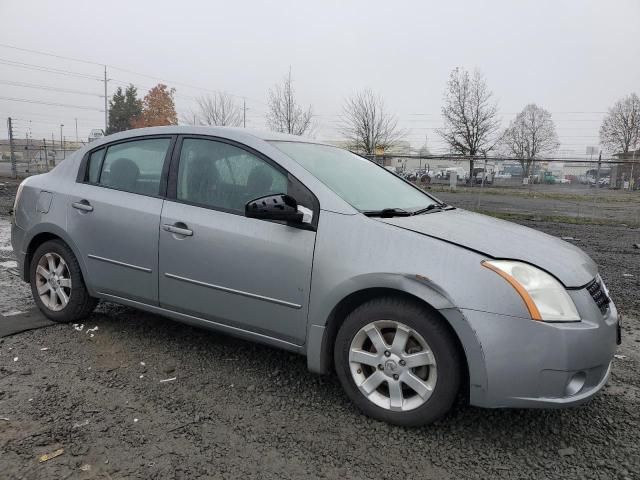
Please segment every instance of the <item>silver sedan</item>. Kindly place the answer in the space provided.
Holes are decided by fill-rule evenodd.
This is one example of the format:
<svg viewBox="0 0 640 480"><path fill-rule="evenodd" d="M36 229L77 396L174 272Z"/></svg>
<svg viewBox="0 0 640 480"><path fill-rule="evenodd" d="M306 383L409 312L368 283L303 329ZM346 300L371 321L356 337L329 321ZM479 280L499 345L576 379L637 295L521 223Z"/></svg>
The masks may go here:
<svg viewBox="0 0 640 480"><path fill-rule="evenodd" d="M298 137L228 128L158 127L114 134L87 145L47 174L30 177L19 188L14 209L12 240L23 279L30 283L36 304L52 321L75 322L90 314L100 298L306 355L311 372L336 372L348 396L367 415L401 425L421 425L445 415L459 394L480 407L547 407L577 405L592 397L606 383L619 336L618 314L593 261L576 247L536 231L450 206L370 161L342 149Z"/></svg>

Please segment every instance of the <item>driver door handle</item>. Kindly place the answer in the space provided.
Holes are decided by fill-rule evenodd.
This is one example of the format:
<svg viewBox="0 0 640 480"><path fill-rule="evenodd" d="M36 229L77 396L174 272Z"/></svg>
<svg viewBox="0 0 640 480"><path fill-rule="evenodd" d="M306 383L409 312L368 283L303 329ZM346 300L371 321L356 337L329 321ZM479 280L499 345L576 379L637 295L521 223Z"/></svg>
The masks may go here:
<svg viewBox="0 0 640 480"><path fill-rule="evenodd" d="M162 226L165 231L179 235L186 236L193 236L193 231L187 227L184 223L180 222L174 224L163 224Z"/></svg>

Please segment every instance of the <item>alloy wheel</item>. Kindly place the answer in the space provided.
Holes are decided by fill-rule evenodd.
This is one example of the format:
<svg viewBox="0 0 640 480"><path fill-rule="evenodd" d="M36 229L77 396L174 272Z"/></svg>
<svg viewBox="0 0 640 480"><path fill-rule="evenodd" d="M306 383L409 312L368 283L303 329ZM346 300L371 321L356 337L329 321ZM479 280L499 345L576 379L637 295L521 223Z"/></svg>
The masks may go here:
<svg viewBox="0 0 640 480"><path fill-rule="evenodd" d="M366 398L381 408L394 411L408 411L420 407L431 397L437 382L437 365L432 351L425 339L417 332L406 325L392 320L379 320L368 324L358 331L350 344L349 357L350 369L353 380L360 391Z"/></svg>
<svg viewBox="0 0 640 480"><path fill-rule="evenodd" d="M44 306L53 311L59 311L65 308L69 301L72 285L70 272L67 264L63 258L57 253L50 252L43 255L38 262L35 273L36 286L38 294Z"/></svg>

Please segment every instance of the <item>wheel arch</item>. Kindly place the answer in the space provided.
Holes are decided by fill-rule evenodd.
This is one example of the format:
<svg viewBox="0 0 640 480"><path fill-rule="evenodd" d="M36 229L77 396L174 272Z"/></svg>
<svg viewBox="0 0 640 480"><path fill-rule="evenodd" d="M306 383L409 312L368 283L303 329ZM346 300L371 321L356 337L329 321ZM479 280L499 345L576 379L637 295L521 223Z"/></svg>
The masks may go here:
<svg viewBox="0 0 640 480"><path fill-rule="evenodd" d="M361 305L372 299L382 297L391 297L400 298L416 303L434 313L448 327L464 361L464 384L469 385L469 356L459 334L449 320L434 304L446 310L454 308L446 298L430 289L424 289L426 294L418 296L413 292L391 287L369 287L353 291L343 297L331 310L324 325L311 325L307 348L307 361L309 369L318 373L327 374L333 370L333 350L336 336L340 327L348 315Z"/></svg>
<svg viewBox="0 0 640 480"><path fill-rule="evenodd" d="M389 296L414 302L427 309L439 318L449 329L463 360L463 383L466 387L464 396L468 396L469 384L485 383L484 366L478 370L477 366L484 365L484 359L477 339L459 310L453 305L444 292L438 290L436 286L432 286L426 277L405 275L393 280L396 285L378 286L369 286L352 291L342 297L334 306L326 317L323 325L311 324L307 341L307 358L309 370L326 375L333 370L333 352L336 335L345 318L360 305L374 298Z"/></svg>
<svg viewBox="0 0 640 480"><path fill-rule="evenodd" d="M29 237L25 243L27 247L25 250L25 258L23 264L22 278L26 282L30 282L30 266L33 255L39 246L50 240L60 240L66 244L72 251L79 265L84 279L88 289L91 289L87 282L86 265L77 248L63 229L54 224L40 224L38 229L31 232Z"/></svg>

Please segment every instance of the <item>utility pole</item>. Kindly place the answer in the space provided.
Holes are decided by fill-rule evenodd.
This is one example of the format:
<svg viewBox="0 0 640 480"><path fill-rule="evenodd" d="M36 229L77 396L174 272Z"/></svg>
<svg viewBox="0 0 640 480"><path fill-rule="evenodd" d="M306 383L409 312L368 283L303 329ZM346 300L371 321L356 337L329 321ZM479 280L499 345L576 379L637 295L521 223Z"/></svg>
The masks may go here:
<svg viewBox="0 0 640 480"><path fill-rule="evenodd" d="M44 154L45 160L46 170L49 171L49 158L47 152L47 147L46 138L43 138L43 144Z"/></svg>
<svg viewBox="0 0 640 480"><path fill-rule="evenodd" d="M11 168L12 178L17 178L17 172L15 155L13 134L12 121L11 117L9 117L7 122L8 124L8 131L10 147L10 152Z"/></svg>
<svg viewBox="0 0 640 480"><path fill-rule="evenodd" d="M243 128L246 128L246 100L243 96Z"/></svg>
<svg viewBox="0 0 640 480"><path fill-rule="evenodd" d="M602 155L602 151L600 151L599 156L597 169L596 176L596 188L599 188L600 186L600 174Z"/></svg>
<svg viewBox="0 0 640 480"><path fill-rule="evenodd" d="M64 148L63 134L63 130L64 124L60 124L60 143L63 154L63 159L66 158L66 154Z"/></svg>
<svg viewBox="0 0 640 480"><path fill-rule="evenodd" d="M78 125L77 118L75 118L75 129L76 143L79 143L78 130Z"/></svg>
<svg viewBox="0 0 640 480"><path fill-rule="evenodd" d="M108 82L107 75L107 68L105 64L104 69L104 112L105 116L104 123L104 132L105 136L107 134L108 122L108 103L107 82Z"/></svg>
<svg viewBox="0 0 640 480"><path fill-rule="evenodd" d="M636 153L639 150L636 148L633 153L630 174L629 187L629 191L633 191L634 189L634 179L633 172L635 163Z"/></svg>

